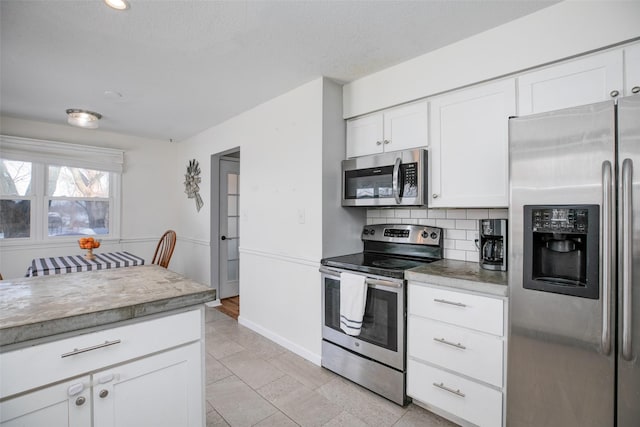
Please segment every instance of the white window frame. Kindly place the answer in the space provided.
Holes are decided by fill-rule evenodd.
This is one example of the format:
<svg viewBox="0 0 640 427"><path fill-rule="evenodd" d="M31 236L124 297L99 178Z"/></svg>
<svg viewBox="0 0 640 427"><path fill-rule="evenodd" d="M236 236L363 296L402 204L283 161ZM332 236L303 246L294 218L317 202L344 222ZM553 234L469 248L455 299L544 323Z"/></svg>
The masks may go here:
<svg viewBox="0 0 640 427"><path fill-rule="evenodd" d="M124 161L124 151L121 150L44 140L40 140L10 136L0 135L0 158L10 160L32 162L32 194L24 197L5 197L11 199L31 199L31 205L30 238L14 238L0 239L2 245L8 245L73 242L77 240L79 236L48 236L47 200L53 198L46 194L45 183L49 165L66 166L108 171L110 175L109 193L109 234L100 237L105 240L120 240L121 222L121 177Z"/></svg>

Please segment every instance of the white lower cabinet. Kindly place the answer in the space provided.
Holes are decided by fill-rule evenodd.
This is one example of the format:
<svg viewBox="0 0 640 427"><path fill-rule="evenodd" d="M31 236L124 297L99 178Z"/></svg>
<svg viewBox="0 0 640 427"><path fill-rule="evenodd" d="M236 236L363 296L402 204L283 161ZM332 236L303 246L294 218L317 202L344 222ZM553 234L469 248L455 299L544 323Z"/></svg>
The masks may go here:
<svg viewBox="0 0 640 427"><path fill-rule="evenodd" d="M454 291L437 286L416 282L409 282L408 292L407 373L407 394L416 402L441 415L464 425L498 427L503 425L505 370L505 324L506 302L504 298Z"/></svg>
<svg viewBox="0 0 640 427"><path fill-rule="evenodd" d="M201 418L200 412L202 408L200 404L202 384L199 378L200 372L200 343L192 344L94 374L92 394L94 409L94 427L145 426L196 426Z"/></svg>
<svg viewBox="0 0 640 427"><path fill-rule="evenodd" d="M90 398L91 400L90 389L85 386L90 384L90 376L85 376L24 394L0 403L0 423L3 427L44 426L86 427L91 425L92 416Z"/></svg>
<svg viewBox="0 0 640 427"><path fill-rule="evenodd" d="M202 310L199 309L54 341L0 354L0 364L3 375L2 395L0 395L0 423L1 427L26 426L87 426L104 427L171 426L200 427L204 425L204 376Z"/></svg>

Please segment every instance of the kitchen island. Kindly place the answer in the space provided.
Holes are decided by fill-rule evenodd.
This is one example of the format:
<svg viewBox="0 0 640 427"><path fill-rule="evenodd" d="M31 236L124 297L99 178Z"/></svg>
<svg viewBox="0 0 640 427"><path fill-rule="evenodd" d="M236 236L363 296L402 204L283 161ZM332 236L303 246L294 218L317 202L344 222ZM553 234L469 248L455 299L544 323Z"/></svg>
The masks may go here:
<svg viewBox="0 0 640 427"><path fill-rule="evenodd" d="M204 316L203 303L215 299L215 291L169 270L154 265L1 281L0 289L0 425L15 425L167 425L204 426Z"/></svg>

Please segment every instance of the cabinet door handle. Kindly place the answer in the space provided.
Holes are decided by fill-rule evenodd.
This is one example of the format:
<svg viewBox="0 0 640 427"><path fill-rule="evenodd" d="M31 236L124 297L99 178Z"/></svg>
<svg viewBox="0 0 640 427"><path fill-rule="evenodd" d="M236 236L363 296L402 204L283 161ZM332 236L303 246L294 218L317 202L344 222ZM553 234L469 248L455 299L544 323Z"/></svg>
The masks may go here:
<svg viewBox="0 0 640 427"><path fill-rule="evenodd" d="M62 354L60 358L63 358L71 356L90 351L109 346L121 343L121 339L116 339L118 340L110 341L105 341L104 343L80 349L77 349L77 348L70 352Z"/></svg>
<svg viewBox="0 0 640 427"><path fill-rule="evenodd" d="M435 199L439 197L439 195L435 193L431 196Z"/></svg>
<svg viewBox="0 0 640 427"><path fill-rule="evenodd" d="M386 144L384 145L391 143L391 140L386 140L386 138L383 142L383 144Z"/></svg>
<svg viewBox="0 0 640 427"><path fill-rule="evenodd" d="M449 341L444 338L438 338L434 337L433 340L438 342L444 344L454 347L464 350L466 350L466 346L465 346L460 343L454 343Z"/></svg>
<svg viewBox="0 0 640 427"><path fill-rule="evenodd" d="M610 96L613 98L617 97L619 95L619 91L617 90L613 90L610 92Z"/></svg>
<svg viewBox="0 0 640 427"><path fill-rule="evenodd" d="M456 395L460 397L465 397L466 395L462 392L459 389L455 390L446 386L441 382L442 383L435 383L434 381L433 385L436 387Z"/></svg>
<svg viewBox="0 0 640 427"><path fill-rule="evenodd" d="M106 398L108 396L109 392L108 390L104 389L99 392L99 397L102 398Z"/></svg>
<svg viewBox="0 0 640 427"><path fill-rule="evenodd" d="M382 141L376 141L376 145L382 145Z"/></svg>
<svg viewBox="0 0 640 427"><path fill-rule="evenodd" d="M77 398L75 402L76 406L81 406L86 402L86 398L83 396L81 396Z"/></svg>
<svg viewBox="0 0 640 427"><path fill-rule="evenodd" d="M636 94L640 92L640 86L634 86L631 90L632 93Z"/></svg>
<svg viewBox="0 0 640 427"><path fill-rule="evenodd" d="M434 298L434 301L440 303L452 305L460 307L467 307L467 305L463 303L450 301L444 299L440 299Z"/></svg>

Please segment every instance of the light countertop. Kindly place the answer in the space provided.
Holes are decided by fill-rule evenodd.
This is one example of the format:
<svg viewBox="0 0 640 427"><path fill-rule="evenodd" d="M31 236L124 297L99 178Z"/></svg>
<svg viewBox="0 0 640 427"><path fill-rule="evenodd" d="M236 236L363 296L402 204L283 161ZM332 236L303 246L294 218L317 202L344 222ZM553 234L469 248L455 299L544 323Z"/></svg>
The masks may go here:
<svg viewBox="0 0 640 427"><path fill-rule="evenodd" d="M444 259L409 270L405 272L405 278L410 281L417 281L447 287L471 291L498 296L508 296L508 285L507 272L499 272L482 269L478 263Z"/></svg>
<svg viewBox="0 0 640 427"><path fill-rule="evenodd" d="M26 341L108 324L204 303L216 299L216 291L167 269L154 265L140 266L0 281L0 346L20 343Z"/></svg>

